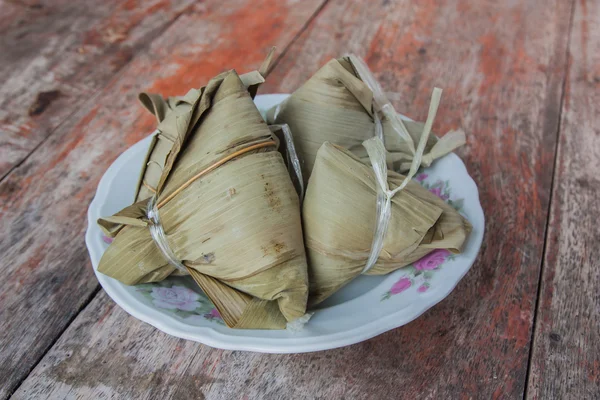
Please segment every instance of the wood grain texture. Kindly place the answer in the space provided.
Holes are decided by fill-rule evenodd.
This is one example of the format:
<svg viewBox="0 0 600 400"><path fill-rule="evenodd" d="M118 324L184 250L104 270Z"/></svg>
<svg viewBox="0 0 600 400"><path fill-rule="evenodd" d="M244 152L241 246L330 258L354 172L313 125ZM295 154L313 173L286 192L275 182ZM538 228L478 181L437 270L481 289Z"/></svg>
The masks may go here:
<svg viewBox="0 0 600 400"><path fill-rule="evenodd" d="M600 180L597 173L600 168L600 4L594 1L577 0L570 43L569 70L563 105L556 171L555 169L551 211L546 246L528 389L528 399L600 399L600 224Z"/></svg>
<svg viewBox="0 0 600 400"><path fill-rule="evenodd" d="M435 126L439 132L462 126L469 134L469 145L459 152L478 184L487 219L486 236L480 255L472 270L447 299L411 324L347 348L301 355L266 355L216 350L169 337L128 316L101 293L80 315L15 394L17 398L36 396L98 397L175 398L191 395L213 399L248 398L519 398L524 393L536 297L548 210L564 71L571 2L538 0L503 2L488 0L387 1L380 2L330 1L284 57L262 92L291 92L328 59L350 51L365 57L400 112L423 120L433 85L447 89ZM100 108L85 129L107 126L117 129L128 123ZM72 151L82 157L86 146L99 144L88 139ZM168 91L174 76L152 86ZM215 47L214 54L224 54L221 64L230 56L228 48ZM190 83L177 76L174 87L179 91ZM153 124L145 119L134 126L150 129ZM126 135L129 144L142 136ZM85 373L82 364L94 369ZM93 187L94 179L85 186Z"/></svg>
<svg viewBox="0 0 600 400"><path fill-rule="evenodd" d="M321 1L286 2L238 0L223 8L221 2L212 0L198 5L180 18L142 54L138 56L100 93L78 104L74 112L41 147L10 173L0 185L0 253L2 257L0 291L0 359L4 360L0 368L0 398L6 397L22 380L99 286L91 269L83 239L86 223L86 211L102 174L120 153L155 129L155 119L137 103L137 93L141 91L161 91L165 94L183 94L190 87L199 87L211 77L233 65L243 71L258 67L272 44L284 49L296 35L320 5Z"/></svg>
<svg viewBox="0 0 600 400"><path fill-rule="evenodd" d="M0 3L0 14L9 16L0 19L0 52L2 59L0 66L0 178L29 155L31 151L50 135L58 125L77 109L78 104L89 99L113 77L137 53L146 49L149 42L194 2L190 0L130 0L126 1L110 0L101 2L53 0L46 1Z"/></svg>

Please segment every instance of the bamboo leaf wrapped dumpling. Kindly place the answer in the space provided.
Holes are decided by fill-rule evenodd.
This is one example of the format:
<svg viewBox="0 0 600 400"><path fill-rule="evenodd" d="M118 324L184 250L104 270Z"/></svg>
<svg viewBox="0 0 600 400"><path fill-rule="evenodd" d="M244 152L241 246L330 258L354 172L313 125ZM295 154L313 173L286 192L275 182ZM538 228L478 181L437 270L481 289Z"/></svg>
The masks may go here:
<svg viewBox="0 0 600 400"><path fill-rule="evenodd" d="M268 113L269 122L289 124L294 136L295 147L303 166L303 175L309 179L303 207L303 225L309 265L309 306L320 303L360 274L385 274L414 262L435 249L447 249L455 253L460 252L471 229L470 224L452 208L411 180L420 166L429 166L433 160L447 154L465 142L464 131L451 131L440 140L430 134L441 96L441 89L434 88L427 120L424 124L400 119L364 61L352 55L328 63L287 99ZM388 172L388 167L406 172L406 176Z"/></svg>
<svg viewBox="0 0 600 400"><path fill-rule="evenodd" d="M303 225L309 269L309 306L320 303L362 273L369 257L375 230L377 185L373 169L363 163L350 151L326 142L318 151L303 203ZM469 222L450 206L414 181L410 181L391 201L391 215L381 251L374 265L365 273L369 275L383 275L410 264L436 249L446 249L454 253L460 252L471 230ZM404 176L388 171L388 182L390 189L396 188L404 181Z"/></svg>
<svg viewBox="0 0 600 400"><path fill-rule="evenodd" d="M198 90L193 89L184 97L166 101L155 96L146 98L150 109L155 110L159 121L158 134L167 137L156 155L156 145L149 150L148 161L154 170L151 174L144 168L136 202L113 216L100 219L99 223L106 234L115 238L100 260L99 271L129 285L160 281L171 275L190 274L215 304L227 325L236 328L281 329L305 314L308 290L306 259L302 234L299 200L270 130L262 119L247 89L248 83L242 81L235 71L229 71L214 78L204 87ZM170 263L151 232L161 227L175 261ZM155 202L149 205L148 198L155 193Z"/></svg>
<svg viewBox="0 0 600 400"><path fill-rule="evenodd" d="M288 124L294 135L294 141L302 166L305 179L309 179L319 149L324 142L329 142L351 151L364 162L369 161L362 143L375 135L374 128L374 113L380 114L383 131L383 140L388 153L388 165L393 169L401 172L408 171L416 151L417 144L424 128L424 123L403 120L398 117L379 86L364 63L354 55L331 60L326 64L281 104L271 109L267 114L269 123ZM427 140L423 157L420 164L425 167L429 166L434 160L447 154L465 142L464 133L459 130L449 132L440 140L432 134Z"/></svg>

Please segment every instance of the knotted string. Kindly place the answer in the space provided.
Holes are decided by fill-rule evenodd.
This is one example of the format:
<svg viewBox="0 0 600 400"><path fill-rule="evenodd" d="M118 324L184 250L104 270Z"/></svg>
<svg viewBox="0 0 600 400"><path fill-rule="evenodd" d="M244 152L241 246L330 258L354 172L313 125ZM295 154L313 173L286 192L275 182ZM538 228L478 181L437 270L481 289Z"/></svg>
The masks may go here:
<svg viewBox="0 0 600 400"><path fill-rule="evenodd" d="M147 206L147 217L151 222L148 226L152 238L168 263L184 273L188 274L187 267L177 258L169 244L159 216L158 206L156 202L157 196L153 195L149 200Z"/></svg>
<svg viewBox="0 0 600 400"><path fill-rule="evenodd" d="M442 90L434 87L427 118L416 149L410 134L397 114L370 70L364 61L353 55L348 56L360 78L373 91L373 113L375 136L365 141L363 145L366 149L376 177L377 190L376 227L369 256L361 274L368 272L375 264L381 252L391 217L391 210L392 198L399 192L405 188L423 163L423 155L440 102ZM389 120L394 131L408 144L413 156L408 173L397 188L390 190L387 180L388 170L387 166L382 123L379 114L381 114ZM434 156L432 155L426 161L430 164Z"/></svg>

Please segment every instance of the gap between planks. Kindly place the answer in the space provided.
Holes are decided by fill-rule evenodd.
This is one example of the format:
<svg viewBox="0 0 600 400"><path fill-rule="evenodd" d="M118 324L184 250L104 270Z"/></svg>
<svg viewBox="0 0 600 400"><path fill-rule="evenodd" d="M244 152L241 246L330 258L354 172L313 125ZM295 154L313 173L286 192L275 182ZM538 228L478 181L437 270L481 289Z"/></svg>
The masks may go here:
<svg viewBox="0 0 600 400"><path fill-rule="evenodd" d="M63 328L53 339L48 345L46 349L42 353L39 358L36 362L32 364L28 371L13 389L7 398L11 398L21 385L27 378L30 374L37 366L48 352L53 348L57 341L61 338L64 333L70 326L80 313L82 311L88 306L100 291L101 289L99 285L88 295L88 296L82 304L82 305L72 316L68 321Z"/></svg>
<svg viewBox="0 0 600 400"><path fill-rule="evenodd" d="M563 109L567 87L567 83L569 76L570 51L576 2L576 0L571 0L571 5L569 13L569 21L567 39L567 43L565 51L565 59L563 69L563 76L561 86L561 93L557 125L555 136L554 157L551 174L551 178L547 216L544 231L544 245L541 257L537 289L537 294L531 328L531 335L527 369L523 394L523 399L528 399L528 394L534 349L536 328L538 321L539 307L540 299L542 296L542 287L545 264L545 259L548 249L548 238L549 226L554 195L554 189L558 159L558 149L560 141L560 136L562 124Z"/></svg>

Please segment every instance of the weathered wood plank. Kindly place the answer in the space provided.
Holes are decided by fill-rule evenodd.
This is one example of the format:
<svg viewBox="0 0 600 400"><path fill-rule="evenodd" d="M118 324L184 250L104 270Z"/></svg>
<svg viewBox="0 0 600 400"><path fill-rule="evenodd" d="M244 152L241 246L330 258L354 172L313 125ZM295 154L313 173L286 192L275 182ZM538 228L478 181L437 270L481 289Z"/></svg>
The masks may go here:
<svg viewBox="0 0 600 400"><path fill-rule="evenodd" d="M282 92L293 90L329 58L351 51L364 55L387 90L397 92L393 98L398 110L418 118L424 118L433 85L445 88L445 99L436 124L438 132L461 126L469 133L469 145L459 152L479 186L487 218L486 238L479 260L465 279L447 299L410 325L348 348L302 355L267 355L216 350L169 337L131 318L108 300L103 292L84 310L20 388L15 397L61 395L88 397L184 397L189 394L213 399L260 398L518 398L524 393L533 317L547 219L567 41L570 2L537 0L522 2L498 2L494 0L365 2L331 1L287 53L263 91ZM90 126L120 126L110 114L95 117ZM188 83L174 77L178 88ZM155 87L168 89L168 80Z"/></svg>
<svg viewBox="0 0 600 400"><path fill-rule="evenodd" d="M79 103L88 99L101 88L138 52L146 48L148 43L180 14L192 4L193 0L171 0L129 1L113 0L98 2L92 5L87 1L60 1L5 2L0 5L0 14L9 15L0 19L0 52L2 60L0 64L0 178L26 157L61 123L75 110Z"/></svg>
<svg viewBox="0 0 600 400"><path fill-rule="evenodd" d="M533 399L600 399L600 224L600 180L596 172L600 170L600 23L600 5L597 1L582 0L576 2L570 45L569 70L563 104L556 169L554 179L551 208L531 363L527 397Z"/></svg>
<svg viewBox="0 0 600 400"><path fill-rule="evenodd" d="M65 331L64 339L60 339L39 365L46 373L30 377L12 398L16 399L67 398L125 398L129 399L146 398L164 399L168 398L203 399L203 393L217 382L224 384L244 376L252 365L243 354L217 351L190 341L181 340L157 331L152 327L129 316L107 296L102 290L85 310L96 316L92 319L78 319ZM215 374L226 361L235 364L240 372L225 378L214 379ZM110 326L115 335L106 335L105 326ZM254 358L259 364L263 356L255 354ZM242 398L242 396L231 396L228 398ZM249 398L266 398L261 396L253 396Z"/></svg>
<svg viewBox="0 0 600 400"><path fill-rule="evenodd" d="M0 253L2 257L0 292L0 344L0 360L0 398L6 397L27 374L98 287L89 264L83 238L86 225L86 210L102 174L118 154L153 130L155 121L137 103L137 92L144 90L158 90L168 94L180 94L192 86L197 87L222 70L234 66L243 71L258 67L272 44L283 50L298 33L320 4L321 0L297 2L232 0L225 8L220 1L205 1L182 17L152 44L149 50L135 57L101 94L91 97L80 103L75 113L59 126L50 139L19 166L0 185ZM180 85L167 86L172 79Z"/></svg>

